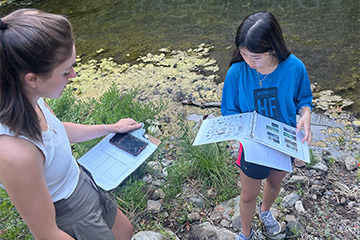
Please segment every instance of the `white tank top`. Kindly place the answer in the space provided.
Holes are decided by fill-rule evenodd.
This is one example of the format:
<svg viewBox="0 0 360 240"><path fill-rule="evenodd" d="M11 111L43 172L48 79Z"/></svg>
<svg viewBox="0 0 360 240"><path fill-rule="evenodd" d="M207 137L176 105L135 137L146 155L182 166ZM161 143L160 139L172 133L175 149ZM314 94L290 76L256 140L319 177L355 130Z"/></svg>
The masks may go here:
<svg viewBox="0 0 360 240"><path fill-rule="evenodd" d="M28 140L37 146L42 152L45 158L44 167L44 174L45 180L53 202L55 202L59 200L68 198L74 191L78 181L80 171L77 163L72 154L69 140L64 126L52 113L45 105L44 100L40 97L38 104L44 115L48 124L48 129L46 132L42 132L43 143L28 139L27 137L19 136L22 138ZM14 136L9 130L8 127L0 124L0 135L7 135ZM0 186L4 188L4 187L0 182Z"/></svg>

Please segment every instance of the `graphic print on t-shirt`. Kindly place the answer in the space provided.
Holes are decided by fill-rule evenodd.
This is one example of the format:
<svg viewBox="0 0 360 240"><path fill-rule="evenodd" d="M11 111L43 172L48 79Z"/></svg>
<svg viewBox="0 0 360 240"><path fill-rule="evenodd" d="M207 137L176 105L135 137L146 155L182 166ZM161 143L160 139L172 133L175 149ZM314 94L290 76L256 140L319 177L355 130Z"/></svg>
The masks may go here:
<svg viewBox="0 0 360 240"><path fill-rule="evenodd" d="M270 88L266 88L254 89L254 102L256 110L260 114L279 121L279 116L280 116L279 112L278 103L277 89L276 87L272 87Z"/></svg>

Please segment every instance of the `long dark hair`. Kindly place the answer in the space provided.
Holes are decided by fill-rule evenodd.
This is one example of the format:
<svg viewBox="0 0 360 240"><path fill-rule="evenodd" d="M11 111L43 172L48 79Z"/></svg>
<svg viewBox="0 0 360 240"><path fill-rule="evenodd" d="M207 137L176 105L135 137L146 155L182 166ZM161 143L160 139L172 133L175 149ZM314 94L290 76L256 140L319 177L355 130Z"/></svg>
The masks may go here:
<svg viewBox="0 0 360 240"><path fill-rule="evenodd" d="M280 25L274 15L269 12L257 12L246 17L241 23L237 30L235 41L235 47L232 60L230 62L230 66L234 63L239 62L244 60L241 55L239 48L243 47L247 48L250 52L257 53L273 52L279 61L280 62L284 61L290 55L290 51L287 49Z"/></svg>
<svg viewBox="0 0 360 240"><path fill-rule="evenodd" d="M34 9L20 9L0 19L0 119L0 123L9 127L10 131L17 136L22 135L32 139L42 141L42 135L36 112L24 93L22 77L28 73L32 73L43 76L50 76L53 70L71 56L73 44L72 28L69 22L64 16L48 13Z"/></svg>

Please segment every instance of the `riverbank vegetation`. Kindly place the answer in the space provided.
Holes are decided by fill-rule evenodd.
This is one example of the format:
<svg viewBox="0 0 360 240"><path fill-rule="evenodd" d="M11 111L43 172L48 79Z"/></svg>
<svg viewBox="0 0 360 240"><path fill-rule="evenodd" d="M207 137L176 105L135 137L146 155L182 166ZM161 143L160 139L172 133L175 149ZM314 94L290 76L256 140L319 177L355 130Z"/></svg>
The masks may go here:
<svg viewBox="0 0 360 240"><path fill-rule="evenodd" d="M61 98L47 101L59 118L63 121L90 124L112 123L121 118L130 117L145 124L149 134L156 133L148 130L155 129L162 141L156 152L118 187L110 195L133 223L135 232L152 231L168 237L168 229L183 239L196 224L210 221L216 226L223 210L219 204L240 194L237 168L232 165L237 154L238 143L217 143L193 147L192 143L197 129L203 119L208 116L217 116L221 114L219 108L223 83L216 84L217 74L219 69L215 60L208 57L211 48L202 43L199 47L185 51L162 49L158 55L150 54L139 58L138 64L117 64L111 58L85 63L78 59L76 67L77 77L71 80ZM319 124L313 126L313 141L311 145L311 163L300 170L295 168L289 176L298 175L306 179L303 184L285 185L284 193L294 192L301 196L306 210L305 217L279 205L282 199L277 200L277 207L284 210L280 212L280 220L289 217L289 211L300 219L303 228L300 234L310 236L312 240L324 233L322 223L311 226L311 221L323 215L334 216L328 214L328 203L332 204L332 212L336 210L337 214L327 226L326 235L350 236L358 226L354 212L358 209L359 190L360 172L356 169L348 169L346 158L352 163L354 152L358 163L360 137L358 133L360 122L338 107L347 105L338 97L328 92L322 94L318 93L314 88L314 106L328 112L329 118L325 116L318 119ZM0 189L0 239L31 239L31 236L4 190ZM101 139L97 139L83 143L71 145L76 160L80 157ZM236 232L236 221L226 222L219 223L222 228ZM336 186L341 186L346 185L340 193ZM254 223L258 232L261 223ZM331 123L334 119L340 123ZM350 220L355 227L349 225ZM335 186L334 181L340 182ZM236 213L230 212L231 217ZM294 232L299 233L295 227ZM341 223L343 228L338 228Z"/></svg>
<svg viewBox="0 0 360 240"><path fill-rule="evenodd" d="M239 194L239 190L236 186L237 171L230 163L230 154L225 144L221 143L210 144L194 148L192 144L195 134L191 127L179 118L180 127L181 131L175 138L173 143L169 139L165 139L159 149L166 149L169 145L174 144L178 155L176 163L168 168L167 183L163 188L167 201L167 205L170 209L173 201L181 191L182 184L189 180L201 185L203 190L213 189L217 191L217 198L207 204L212 205L231 198ZM85 101L77 101L71 88L67 88L60 98L46 101L61 121L66 121L85 124L93 124L112 123L122 118L129 117L144 123L146 129L151 121L168 106L164 100L144 103L135 99L137 92L136 88L121 94L115 83L100 97L98 101L93 98ZM144 163L117 188L109 194L118 204L131 220L135 220L137 216L145 211L149 194L142 179L147 172ZM32 239L30 232L4 190L0 188L0 239ZM72 150L76 160L102 139L98 138L87 142L72 144ZM146 161L161 161L163 157L161 151L157 151ZM138 225L140 229L147 229L151 226L144 226Z"/></svg>

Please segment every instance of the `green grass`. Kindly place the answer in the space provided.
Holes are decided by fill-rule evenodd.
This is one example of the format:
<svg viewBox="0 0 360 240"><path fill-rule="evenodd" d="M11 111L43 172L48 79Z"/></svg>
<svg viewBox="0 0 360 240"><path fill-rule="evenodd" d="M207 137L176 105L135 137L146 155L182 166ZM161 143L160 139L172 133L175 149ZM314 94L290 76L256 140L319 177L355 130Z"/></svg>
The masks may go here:
<svg viewBox="0 0 360 240"><path fill-rule="evenodd" d="M56 114L59 119L64 122L70 122L86 124L105 124L114 123L123 118L132 118L138 122L143 122L147 128L147 120L150 119L152 120L168 106L164 101L160 100L150 103L146 103L136 100L137 89L132 89L128 91L120 92L115 83L112 83L111 87L100 97L98 101L94 99L88 99L88 101L77 101L70 88L66 89L60 98L46 101ZM91 148L98 143L100 139L94 139L92 140L72 145L73 154L76 159L80 158L84 154Z"/></svg>
<svg viewBox="0 0 360 240"><path fill-rule="evenodd" d="M148 192L145 188L145 182L137 179L131 176L130 178L126 180L124 184L120 185L119 187L114 190L113 194L118 205L127 216L131 220L135 218L137 214L141 213L145 210L147 206Z"/></svg>
<svg viewBox="0 0 360 240"><path fill-rule="evenodd" d="M182 185L187 179L195 179L201 185L203 190L205 191L211 188L217 189L218 197L217 201L222 201L227 200L239 194L239 190L236 184L238 173L232 163L230 155L225 143L215 143L196 146L192 145L195 135L193 130L179 119L181 126L181 135L177 142L177 146L178 158L172 166L168 168L168 175L167 180L169 184L168 188L165 190L168 195L167 197L173 198L175 196L181 191ZM206 192L204 192L203 196L206 196Z"/></svg>
<svg viewBox="0 0 360 240"><path fill-rule="evenodd" d="M32 237L27 226L23 220L21 219L20 215L12 203L5 190L0 187L0 239L32 239Z"/></svg>

